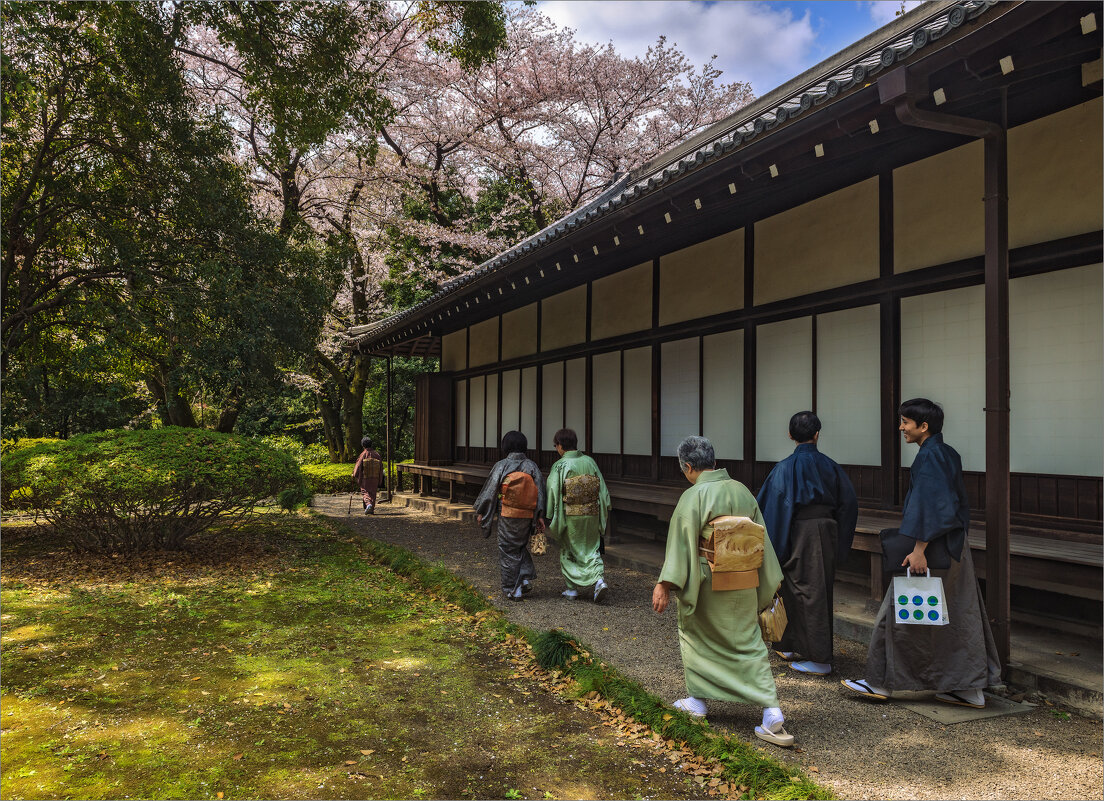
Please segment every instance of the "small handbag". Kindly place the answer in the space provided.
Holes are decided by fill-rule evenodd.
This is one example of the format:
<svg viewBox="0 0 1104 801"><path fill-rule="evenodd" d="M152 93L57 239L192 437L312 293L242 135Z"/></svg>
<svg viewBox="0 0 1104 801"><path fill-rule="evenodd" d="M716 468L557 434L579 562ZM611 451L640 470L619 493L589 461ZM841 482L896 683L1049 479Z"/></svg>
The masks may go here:
<svg viewBox="0 0 1104 801"><path fill-rule="evenodd" d="M881 543L883 571L887 574L900 573L906 570L902 563L915 546L916 540L900 533L899 528L881 529L879 537ZM940 570L949 569L951 565L951 556L947 546L947 536L941 536L929 542L924 553L929 569Z"/></svg>
<svg viewBox="0 0 1104 801"><path fill-rule="evenodd" d="M532 555L544 555L547 551L547 538L544 532L534 532L529 539L529 550Z"/></svg>
<svg viewBox="0 0 1104 801"><path fill-rule="evenodd" d="M759 623L763 640L768 643L780 642L788 624L788 617L781 597L776 594L770 607L760 613L759 618Z"/></svg>

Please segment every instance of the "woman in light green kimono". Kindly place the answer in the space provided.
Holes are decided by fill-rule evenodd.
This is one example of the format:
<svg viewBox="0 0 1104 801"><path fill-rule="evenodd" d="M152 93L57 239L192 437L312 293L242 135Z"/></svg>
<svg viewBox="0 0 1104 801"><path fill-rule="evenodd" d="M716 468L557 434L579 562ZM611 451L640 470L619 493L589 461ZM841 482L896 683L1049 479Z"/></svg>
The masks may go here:
<svg viewBox="0 0 1104 801"><path fill-rule="evenodd" d="M593 586L593 600L598 603L607 596L608 588L604 579L604 565L600 551L601 537L605 529L611 505L610 497L600 470L592 459L577 450L577 435L572 429L562 429L555 434L553 441L560 458L549 471L547 491L548 530L559 545L561 571L568 588L561 595L571 600L577 599L581 590Z"/></svg>
<svg viewBox="0 0 1104 801"><path fill-rule="evenodd" d="M758 587L719 591L712 588L713 576L708 559L699 552L709 538L709 522L720 516L746 517L762 526L763 519L753 494L741 483L730 478L725 469L715 469L714 447L704 437L690 436L679 445L678 455L683 474L693 484L680 498L670 522L663 568L653 592L653 609L661 614L668 604L671 590L677 592L680 647L689 697L674 702L676 708L702 718L707 712L705 698L755 704L763 708L762 724L755 728L756 737L784 748L793 745L793 736L785 731L767 650L760 633L758 614L770 605L783 576L769 539L765 537L762 564L758 569Z"/></svg>

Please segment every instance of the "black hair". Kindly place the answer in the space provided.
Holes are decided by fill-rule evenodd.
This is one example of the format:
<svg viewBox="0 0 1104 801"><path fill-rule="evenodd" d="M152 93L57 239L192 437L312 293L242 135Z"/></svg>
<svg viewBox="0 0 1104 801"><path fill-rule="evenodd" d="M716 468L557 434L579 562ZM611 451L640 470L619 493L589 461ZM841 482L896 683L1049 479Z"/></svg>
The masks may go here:
<svg viewBox="0 0 1104 801"><path fill-rule="evenodd" d="M527 449L527 439L525 435L518 431L509 431L503 437L501 444L501 449L504 455L516 452L520 452L524 453Z"/></svg>
<svg viewBox="0 0 1104 801"><path fill-rule="evenodd" d="M933 434L941 433L944 421L944 413L942 407L927 398L915 398L903 402L899 407L898 412L899 416L913 420L918 424L928 423L928 433Z"/></svg>
<svg viewBox="0 0 1104 801"><path fill-rule="evenodd" d="M822 428L821 422L816 414L811 411L801 411L793 415L789 422L789 434L796 443L806 443L812 441L814 437Z"/></svg>
<svg viewBox="0 0 1104 801"><path fill-rule="evenodd" d="M553 445L557 444L562 446L564 450L569 451L577 449L578 439L576 432L568 428L564 428L556 432L553 439Z"/></svg>
<svg viewBox="0 0 1104 801"><path fill-rule="evenodd" d="M361 440L360 444L363 450L371 449L373 446L373 440L368 436L364 436Z"/></svg>

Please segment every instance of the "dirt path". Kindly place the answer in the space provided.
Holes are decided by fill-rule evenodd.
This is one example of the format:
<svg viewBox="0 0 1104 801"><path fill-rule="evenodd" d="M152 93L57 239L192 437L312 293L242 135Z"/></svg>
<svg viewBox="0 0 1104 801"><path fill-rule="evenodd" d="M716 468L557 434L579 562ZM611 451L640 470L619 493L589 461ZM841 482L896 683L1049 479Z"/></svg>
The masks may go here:
<svg viewBox="0 0 1104 801"><path fill-rule="evenodd" d="M838 678L862 675L866 646L837 638L837 671L826 679L796 674L772 656L774 671L788 730L798 738L795 751L770 750L775 757L803 765L813 780L830 787L840 798L917 799L969 798L986 799L1100 799L1104 793L1101 722L1042 706L1029 713L942 726L894 703L879 704L852 697L839 685ZM649 607L655 577L624 568L606 568L611 597L602 605L564 600L558 595L563 588L555 556L536 557L538 577L534 591L519 605L499 598L496 544L474 526L382 503L375 516L346 515L346 497L318 496L314 510L338 519L364 535L408 549L431 563L441 563L485 592L512 621L538 631L560 626L590 644L595 652L652 692L670 701L685 694L673 610L659 617ZM761 711L742 704L712 704L709 720L713 726L749 739Z"/></svg>

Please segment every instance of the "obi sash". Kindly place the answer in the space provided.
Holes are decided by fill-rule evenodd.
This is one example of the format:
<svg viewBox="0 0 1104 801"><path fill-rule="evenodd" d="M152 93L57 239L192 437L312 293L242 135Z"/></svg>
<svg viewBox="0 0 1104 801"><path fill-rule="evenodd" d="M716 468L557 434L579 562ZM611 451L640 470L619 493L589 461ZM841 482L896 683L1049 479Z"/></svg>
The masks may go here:
<svg viewBox="0 0 1104 801"><path fill-rule="evenodd" d="M566 516L599 515L599 496L601 480L598 476L590 475L576 475L565 479L563 487L563 494L564 512Z"/></svg>
<svg viewBox="0 0 1104 801"><path fill-rule="evenodd" d="M766 529L747 517L726 515L716 518L708 523L702 534L702 541L699 545L699 555L708 559L712 573L712 589L717 591L754 588L759 586L759 568L763 565Z"/></svg>
<svg viewBox="0 0 1104 801"><path fill-rule="evenodd" d="M506 518L512 518L521 519L533 517L537 508L539 497L538 491L534 479L529 474L522 471L515 471L506 476L501 487L502 494L501 517Z"/></svg>

